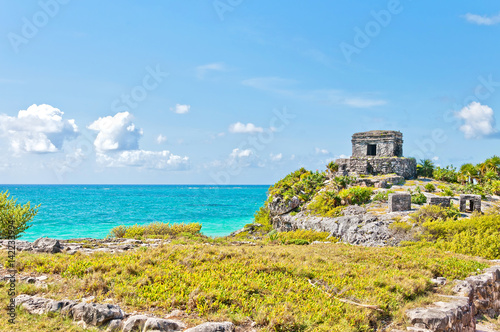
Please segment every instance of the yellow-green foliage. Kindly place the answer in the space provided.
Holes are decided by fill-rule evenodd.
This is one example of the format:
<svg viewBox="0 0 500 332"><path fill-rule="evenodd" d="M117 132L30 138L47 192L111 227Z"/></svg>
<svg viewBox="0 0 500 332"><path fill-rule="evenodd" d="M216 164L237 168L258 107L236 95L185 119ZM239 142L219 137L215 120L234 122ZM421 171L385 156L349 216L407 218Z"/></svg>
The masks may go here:
<svg viewBox="0 0 500 332"><path fill-rule="evenodd" d="M340 206L341 200L338 194L334 191L323 191L315 196L312 201L308 204L307 208L311 213L327 217L337 217L342 215L343 206Z"/></svg>
<svg viewBox="0 0 500 332"><path fill-rule="evenodd" d="M38 290L46 298L76 298L93 295L95 302L101 303L108 297L128 312L155 309L155 315L162 316L174 309L185 310L190 316L183 320L191 324L214 320L230 320L234 322L255 321L257 330L274 331L355 331L359 332L379 330L407 304L432 293L431 277L441 276L451 279L461 279L487 266L474 259L443 252L433 248L404 247L369 248L337 244L319 244L307 246L284 245L244 246L187 244L162 246L154 249L145 249L120 254L96 253L92 255L40 254L22 252L16 257L19 273L59 273L66 271L59 287ZM360 303L380 306L382 313L339 301L334 296ZM311 285L309 280L318 280L328 286L328 291ZM8 254L1 250L0 261L5 262ZM5 320L5 314L0 319Z"/></svg>
<svg viewBox="0 0 500 332"><path fill-rule="evenodd" d="M30 202L23 205L17 203L16 199L10 197L9 191L0 192L0 239L17 239L28 229L32 226L31 220L37 215L39 205L31 208Z"/></svg>
<svg viewBox="0 0 500 332"><path fill-rule="evenodd" d="M479 256L489 259L500 259L500 215L496 214L491 215L475 216L458 220L449 219L445 221L440 220L434 221L428 221L423 223L424 231L422 235L422 241L438 248L445 250L468 255Z"/></svg>
<svg viewBox="0 0 500 332"><path fill-rule="evenodd" d="M118 226L112 229L109 235L110 237L125 238L168 238L177 236L182 234L183 235L191 236L199 234L202 227L201 223L183 223L173 224L167 223L156 222L146 225L140 225L136 224L131 226Z"/></svg>
<svg viewBox="0 0 500 332"><path fill-rule="evenodd" d="M410 217L413 222L420 224L425 221L432 220L445 220L449 218L453 218L455 219L461 214L453 205L449 208L445 208L441 206L437 205L427 205L422 207L414 213L410 214Z"/></svg>
<svg viewBox="0 0 500 332"><path fill-rule="evenodd" d="M281 242L288 244L308 244L314 241L327 241L327 239L330 234L327 232L320 232L309 230L300 229L298 230L278 233L278 237ZM337 239L333 238L328 239L328 241L331 242L337 242Z"/></svg>
<svg viewBox="0 0 500 332"><path fill-rule="evenodd" d="M382 191L375 194L372 200L374 201L387 202L388 200L388 195L396 192L393 190L390 190L386 191Z"/></svg>
<svg viewBox="0 0 500 332"><path fill-rule="evenodd" d="M389 229L396 231L403 232L408 232L413 227L410 223L402 221L397 221L389 225Z"/></svg>
<svg viewBox="0 0 500 332"><path fill-rule="evenodd" d="M260 229L264 232L269 232L272 228L271 219L270 214L268 209L264 207L261 207L254 215L254 222L262 225L264 226Z"/></svg>
<svg viewBox="0 0 500 332"><path fill-rule="evenodd" d="M356 186L344 189L339 192L339 197L344 200L345 200L348 205L352 205L354 204L358 205L366 203L370 200L371 195L374 189L370 187L365 187Z"/></svg>
<svg viewBox="0 0 500 332"><path fill-rule="evenodd" d="M321 172L312 172L302 168L289 174L285 177L269 188L269 199L279 196L280 197L287 201L296 196L300 199L302 203L310 200L314 194L320 190L324 185L324 181L327 179L325 173Z"/></svg>

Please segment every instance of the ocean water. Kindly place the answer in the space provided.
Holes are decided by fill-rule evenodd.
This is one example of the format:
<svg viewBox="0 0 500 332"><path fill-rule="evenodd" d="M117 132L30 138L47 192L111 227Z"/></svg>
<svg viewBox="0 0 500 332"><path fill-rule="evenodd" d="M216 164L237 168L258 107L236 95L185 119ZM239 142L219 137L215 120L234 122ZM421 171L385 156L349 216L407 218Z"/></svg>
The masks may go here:
<svg viewBox="0 0 500 332"><path fill-rule="evenodd" d="M10 190L11 197L17 198L19 203L41 204L32 226L20 239L32 241L42 236L63 239L87 237L104 238L113 227L120 225L144 224L156 221L173 223L188 222L202 222L202 233L209 236L224 236L242 227L253 220L253 214L265 202L268 186L216 186L194 185L0 185L0 191Z"/></svg>

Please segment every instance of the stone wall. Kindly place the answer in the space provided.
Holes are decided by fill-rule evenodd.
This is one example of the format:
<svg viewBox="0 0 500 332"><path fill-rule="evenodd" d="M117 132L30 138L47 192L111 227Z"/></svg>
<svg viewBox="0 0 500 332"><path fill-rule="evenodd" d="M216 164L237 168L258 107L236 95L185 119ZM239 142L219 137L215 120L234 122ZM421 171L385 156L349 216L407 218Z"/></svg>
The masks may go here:
<svg viewBox="0 0 500 332"><path fill-rule="evenodd" d="M355 133L352 137L352 157L367 157L368 145L376 145L376 157L403 157L403 141L401 132L393 131L384 131L378 130L376 131L372 131L359 133Z"/></svg>
<svg viewBox="0 0 500 332"><path fill-rule="evenodd" d="M438 205L444 207L450 207L451 201L451 197L445 197L433 196L429 198L429 205Z"/></svg>
<svg viewBox="0 0 500 332"><path fill-rule="evenodd" d="M411 209L411 194L407 193L393 193L388 195L388 202L389 212L392 212L407 211Z"/></svg>
<svg viewBox="0 0 500 332"><path fill-rule="evenodd" d="M428 307L409 310L406 314L413 327L409 328L414 330L444 332L472 332L476 331L476 321L475 316L480 315L486 315L493 318L500 314L500 265L483 270L483 274L466 278L464 281L457 281L454 290L458 296L442 296L450 301L444 302L437 302Z"/></svg>
<svg viewBox="0 0 500 332"><path fill-rule="evenodd" d="M337 175L374 175L391 174L393 173L408 179L416 178L416 160L411 158L397 158L399 157L386 158L370 157L358 158L337 159L335 162L340 166Z"/></svg>

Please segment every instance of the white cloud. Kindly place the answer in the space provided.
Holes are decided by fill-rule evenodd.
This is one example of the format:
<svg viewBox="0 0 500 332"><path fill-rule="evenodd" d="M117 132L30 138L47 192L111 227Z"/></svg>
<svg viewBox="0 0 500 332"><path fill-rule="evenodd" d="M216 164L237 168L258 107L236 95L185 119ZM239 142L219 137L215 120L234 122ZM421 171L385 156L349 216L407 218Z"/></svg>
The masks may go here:
<svg viewBox="0 0 500 332"><path fill-rule="evenodd" d="M176 104L175 108L170 108L171 111L173 111L178 114L185 114L189 112L191 106L189 105L180 104Z"/></svg>
<svg viewBox="0 0 500 332"><path fill-rule="evenodd" d="M459 129L464 133L466 138L478 138L496 133L495 124L495 119L494 112L489 106L483 105L477 102L473 102L455 114L456 116L464 121L464 124Z"/></svg>
<svg viewBox="0 0 500 332"><path fill-rule="evenodd" d="M123 112L110 116L100 118L87 127L92 130L98 131L98 134L94 142L94 146L98 152L132 150L138 149L138 142L143 133L141 129L136 128L132 122L133 116L128 112Z"/></svg>
<svg viewBox="0 0 500 332"><path fill-rule="evenodd" d="M210 72L217 71L225 71L226 67L224 63L211 63L209 64L203 65L196 67L196 71L198 79L204 79Z"/></svg>
<svg viewBox="0 0 500 332"><path fill-rule="evenodd" d="M94 142L96 153L97 162L107 167L136 167L150 169L173 170L180 170L187 169L189 158L175 155L168 151L150 151L139 149L139 140L143 133L142 129L138 129L132 121L133 117L129 112L122 112L109 117L100 118L92 123L88 128L99 132ZM161 135L156 138L158 142L167 138Z"/></svg>
<svg viewBox="0 0 500 332"><path fill-rule="evenodd" d="M251 123L244 124L240 122L236 122L238 123L231 124L229 127L229 132L234 133L251 133L262 132L265 130L261 127L258 127Z"/></svg>
<svg viewBox="0 0 500 332"><path fill-rule="evenodd" d="M64 113L58 109L46 104L37 105L33 104L26 110L19 111L17 117L13 117L6 115L0 115L0 131L9 138L12 149L17 153L22 151L26 152L43 153L56 152L60 150L65 140L76 137L78 133L78 128L73 119L65 120L63 118Z"/></svg>
<svg viewBox="0 0 500 332"><path fill-rule="evenodd" d="M121 151L109 153L97 153L97 162L107 167L137 167L150 169L169 170L183 170L188 168L189 158L175 155L168 151L127 150L129 151Z"/></svg>
<svg viewBox="0 0 500 332"><path fill-rule="evenodd" d="M158 144L159 144L163 143L167 141L167 137L161 134L157 136L156 140Z"/></svg>
<svg viewBox="0 0 500 332"><path fill-rule="evenodd" d="M270 156L271 161L275 161L276 162L281 160L283 156L282 153L275 154L271 153Z"/></svg>
<svg viewBox="0 0 500 332"><path fill-rule="evenodd" d="M438 161L439 159L439 157L437 156L435 156L431 159L434 161Z"/></svg>
<svg viewBox="0 0 500 332"><path fill-rule="evenodd" d="M317 148L315 148L315 153L318 154L329 154L329 151L325 149Z"/></svg>
<svg viewBox="0 0 500 332"><path fill-rule="evenodd" d="M500 23L500 14L499 14L492 16L487 16L485 15L483 16L475 14L467 13L464 17L468 22L479 25L494 25Z"/></svg>
<svg viewBox="0 0 500 332"><path fill-rule="evenodd" d="M235 150L234 148L230 155L230 158L234 159L241 158L249 157L253 155L253 151L250 149L240 150L242 149L236 148Z"/></svg>

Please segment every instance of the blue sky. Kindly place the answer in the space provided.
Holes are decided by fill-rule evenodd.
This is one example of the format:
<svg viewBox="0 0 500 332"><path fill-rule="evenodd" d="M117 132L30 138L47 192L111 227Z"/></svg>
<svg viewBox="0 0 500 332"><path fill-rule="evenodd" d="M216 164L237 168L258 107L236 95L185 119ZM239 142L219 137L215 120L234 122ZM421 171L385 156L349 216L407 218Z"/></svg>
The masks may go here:
<svg viewBox="0 0 500 332"><path fill-rule="evenodd" d="M404 156L433 159L441 165L479 162L499 152L499 131L494 119L500 108L500 33L500 6L494 1L456 1L452 3L402 0L360 2L334 1L318 3L238 0L113 2L67 0L3 1L0 20L0 183L56 183L271 184L296 168L323 169L328 160L351 155L351 135L356 132L378 129L399 130L404 133Z"/></svg>

